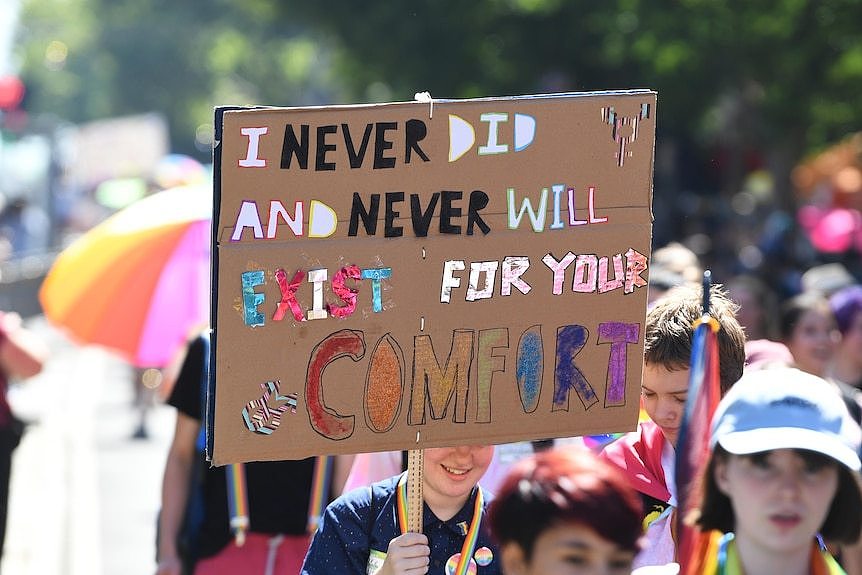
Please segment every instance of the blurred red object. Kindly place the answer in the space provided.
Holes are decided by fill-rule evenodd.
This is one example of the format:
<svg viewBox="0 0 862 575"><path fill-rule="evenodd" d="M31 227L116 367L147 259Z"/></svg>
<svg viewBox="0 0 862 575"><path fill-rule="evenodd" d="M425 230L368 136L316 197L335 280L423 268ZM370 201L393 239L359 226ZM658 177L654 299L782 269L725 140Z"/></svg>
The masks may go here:
<svg viewBox="0 0 862 575"><path fill-rule="evenodd" d="M18 107L22 101L25 93L25 87L22 81L16 76L8 75L0 76L0 109L5 110L12 110Z"/></svg>

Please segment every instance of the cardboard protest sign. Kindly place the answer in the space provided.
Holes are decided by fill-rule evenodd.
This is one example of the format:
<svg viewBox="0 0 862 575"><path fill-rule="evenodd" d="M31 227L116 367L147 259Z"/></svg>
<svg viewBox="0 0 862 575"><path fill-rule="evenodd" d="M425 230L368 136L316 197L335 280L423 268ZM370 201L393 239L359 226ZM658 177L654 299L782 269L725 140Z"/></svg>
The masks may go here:
<svg viewBox="0 0 862 575"><path fill-rule="evenodd" d="M651 199L656 93L636 91L308 108L219 109L216 114L213 325L215 342L214 441L213 463L303 458L312 455L493 443L631 430L636 426L643 356L643 328L652 226Z"/></svg>

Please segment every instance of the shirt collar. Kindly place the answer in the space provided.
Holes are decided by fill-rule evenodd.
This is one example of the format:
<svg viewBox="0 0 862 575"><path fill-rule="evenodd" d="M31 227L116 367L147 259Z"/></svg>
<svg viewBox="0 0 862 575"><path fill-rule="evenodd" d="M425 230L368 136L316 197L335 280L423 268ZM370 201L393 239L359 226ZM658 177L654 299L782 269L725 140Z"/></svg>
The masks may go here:
<svg viewBox="0 0 862 575"><path fill-rule="evenodd" d="M468 498L462 507L453 517L446 521L441 521L433 512L426 503L423 506L423 527L427 528L441 522L450 530L460 536L465 536L473 518L473 511L479 487L477 484L472 490ZM483 493L486 497L487 501L487 494Z"/></svg>

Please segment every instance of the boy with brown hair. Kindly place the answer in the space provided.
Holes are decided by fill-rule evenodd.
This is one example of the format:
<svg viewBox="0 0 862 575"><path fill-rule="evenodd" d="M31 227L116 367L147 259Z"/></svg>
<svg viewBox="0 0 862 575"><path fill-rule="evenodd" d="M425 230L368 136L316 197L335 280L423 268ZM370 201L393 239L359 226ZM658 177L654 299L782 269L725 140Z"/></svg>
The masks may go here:
<svg viewBox="0 0 862 575"><path fill-rule="evenodd" d="M702 288L680 287L667 292L648 310L645 327L645 360L642 384L642 406L651 419L602 450L601 456L621 468L644 500L645 547L635 560L634 566L663 565L674 561L676 548L673 517L676 506L675 479L675 449L687 399L693 335L698 321L704 314ZM738 307L720 286L713 286L710 291L710 314L721 326L717 334L719 360L720 386L722 395L742 376L745 360L745 333L735 317Z"/></svg>

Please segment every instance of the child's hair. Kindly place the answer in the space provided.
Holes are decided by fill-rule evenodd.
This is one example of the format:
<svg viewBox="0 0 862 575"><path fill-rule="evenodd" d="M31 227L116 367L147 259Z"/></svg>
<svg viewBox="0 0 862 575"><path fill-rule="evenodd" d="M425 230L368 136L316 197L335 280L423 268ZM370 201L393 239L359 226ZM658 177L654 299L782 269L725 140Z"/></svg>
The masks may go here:
<svg viewBox="0 0 862 575"><path fill-rule="evenodd" d="M828 300L818 292L804 292L793 297L782 303L780 310L779 326L780 334L783 342L788 342L792 337L794 331L802 315L809 311L816 311L821 313L827 317L834 318L833 312Z"/></svg>
<svg viewBox="0 0 862 575"><path fill-rule="evenodd" d="M536 454L516 464L505 478L489 508L488 517L493 536L501 544L513 542L520 546L527 560L531 558L535 541L546 529L560 524L575 523L592 529L601 537L616 544L623 549L637 552L642 534L642 502L619 471L590 452L571 449L556 449Z"/></svg>
<svg viewBox="0 0 862 575"><path fill-rule="evenodd" d="M696 323L703 315L702 288L679 287L671 290L661 297L647 313L645 331L645 360L647 364L660 365L671 371L689 369L693 335ZM727 295L721 286L715 284L710 291L710 315L719 322L720 329L718 333L720 384L722 395L741 377L745 363L745 333L735 316L738 307Z"/></svg>
<svg viewBox="0 0 862 575"><path fill-rule="evenodd" d="M793 450L804 459L807 467L816 469L831 465L837 467L839 479L838 487L825 521L820 530L820 534L825 538L832 541L850 543L857 541L862 531L862 514L858 511L862 505L862 496L853 472L833 459L821 454L804 450ZM697 524L703 531L716 530L727 533L735 530L735 518L730 498L720 490L715 479L715 470L718 462L725 462L732 455L717 445L703 476L703 497ZM767 457L769 452L760 452L736 457L746 457L757 460Z"/></svg>

